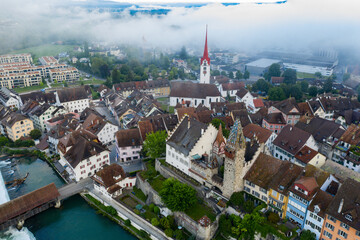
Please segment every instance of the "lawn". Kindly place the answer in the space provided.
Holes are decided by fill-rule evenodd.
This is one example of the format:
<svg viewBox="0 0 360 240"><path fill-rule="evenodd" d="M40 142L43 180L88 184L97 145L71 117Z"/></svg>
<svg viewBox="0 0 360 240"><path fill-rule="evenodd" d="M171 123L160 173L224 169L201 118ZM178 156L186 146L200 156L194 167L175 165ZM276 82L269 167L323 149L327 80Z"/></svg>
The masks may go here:
<svg viewBox="0 0 360 240"><path fill-rule="evenodd" d="M23 93L27 92L40 90L45 88L48 87L47 84L43 84L45 85L40 86L42 85L36 85L28 87L20 88L14 88L13 90L17 92L18 93Z"/></svg>
<svg viewBox="0 0 360 240"><path fill-rule="evenodd" d="M133 190L133 194L137 197L144 202L146 202L147 198L147 196L141 191L142 190L136 187L134 187Z"/></svg>
<svg viewBox="0 0 360 240"><path fill-rule="evenodd" d="M299 79L306 78L315 78L315 75L314 74L299 72L297 72L297 78L301 78Z"/></svg>
<svg viewBox="0 0 360 240"><path fill-rule="evenodd" d="M129 196L123 196L125 197L121 198L121 201L125 203L125 204L131 208L135 208L139 203L134 199Z"/></svg>
<svg viewBox="0 0 360 240"><path fill-rule="evenodd" d="M155 191L159 193L162 189L163 185L163 182L167 179L161 175L158 175L158 176L154 178L151 180L149 179L148 181Z"/></svg>
<svg viewBox="0 0 360 240"><path fill-rule="evenodd" d="M156 101L168 101L169 98L167 97L161 97L156 99L158 100Z"/></svg>
<svg viewBox="0 0 360 240"><path fill-rule="evenodd" d="M75 46L76 45L62 45L44 44L46 45L42 45L34 47L26 48L18 50L16 50L10 53L30 53L34 55L34 62L36 62L39 57L46 56L53 56L57 55L62 52L67 52L72 51Z"/></svg>
<svg viewBox="0 0 360 240"><path fill-rule="evenodd" d="M211 221L215 221L216 217L216 215L211 208L206 205L204 204L206 203L201 203L197 202L194 206L187 210L185 213L194 220L197 221L202 217L205 215L211 219Z"/></svg>
<svg viewBox="0 0 360 240"><path fill-rule="evenodd" d="M51 86L52 88L63 87L63 83L51 83Z"/></svg>

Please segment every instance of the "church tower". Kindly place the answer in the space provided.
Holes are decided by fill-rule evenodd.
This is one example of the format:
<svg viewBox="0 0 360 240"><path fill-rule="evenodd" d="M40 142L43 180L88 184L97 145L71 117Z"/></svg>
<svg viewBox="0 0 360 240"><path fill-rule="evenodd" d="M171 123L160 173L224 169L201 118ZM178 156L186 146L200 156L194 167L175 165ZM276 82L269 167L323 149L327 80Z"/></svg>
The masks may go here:
<svg viewBox="0 0 360 240"><path fill-rule="evenodd" d="M243 169L246 163L245 158L246 144L240 120L236 120L231 130L227 141L226 142L225 151L224 172L223 187L222 191L224 196L230 198L233 192L240 191L243 189Z"/></svg>
<svg viewBox="0 0 360 240"><path fill-rule="evenodd" d="M210 59L208 54L207 37L207 26L206 28L206 34L204 51L203 56L201 59L200 70L200 83L204 83L209 84L210 82Z"/></svg>

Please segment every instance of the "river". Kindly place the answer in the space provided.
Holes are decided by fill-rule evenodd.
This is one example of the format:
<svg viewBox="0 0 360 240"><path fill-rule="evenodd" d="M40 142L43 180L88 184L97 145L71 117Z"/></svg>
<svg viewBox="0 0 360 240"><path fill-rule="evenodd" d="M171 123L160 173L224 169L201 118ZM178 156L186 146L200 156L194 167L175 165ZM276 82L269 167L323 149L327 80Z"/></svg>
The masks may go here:
<svg viewBox="0 0 360 240"><path fill-rule="evenodd" d="M79 240L84 239L88 240L111 239L137 239L118 225L103 216L96 214L96 211L89 206L78 194L64 201L60 209L51 208L25 221L25 226L20 232L16 228L12 228L5 232L0 232L0 239L23 240L28 239L47 240L51 239L58 240ZM47 163L39 159L22 158L10 161L0 161L0 204L44 186L50 183L54 182L58 188L65 184L62 180ZM24 184L18 188L11 188L6 191L3 181L9 181L15 178L24 177L28 171L29 175Z"/></svg>

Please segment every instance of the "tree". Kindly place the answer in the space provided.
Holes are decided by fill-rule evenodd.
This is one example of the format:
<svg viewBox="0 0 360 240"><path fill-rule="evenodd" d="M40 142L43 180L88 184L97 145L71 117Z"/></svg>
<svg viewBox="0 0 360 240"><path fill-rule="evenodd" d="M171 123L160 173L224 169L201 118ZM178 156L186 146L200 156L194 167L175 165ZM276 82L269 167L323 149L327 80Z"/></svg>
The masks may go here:
<svg viewBox="0 0 360 240"><path fill-rule="evenodd" d="M227 74L226 71L221 71L221 75L224 76L228 75Z"/></svg>
<svg viewBox="0 0 360 240"><path fill-rule="evenodd" d="M232 228L232 232L237 235L240 236L239 239L252 240L255 238L255 234L257 229L265 222L265 218L261 216L258 212L253 212L255 213L247 214L245 215L242 220L240 219L235 219L235 227Z"/></svg>
<svg viewBox="0 0 360 240"><path fill-rule="evenodd" d="M283 89L280 87L274 87L269 90L269 100L277 101L281 101L287 98L286 97L286 96Z"/></svg>
<svg viewBox="0 0 360 240"><path fill-rule="evenodd" d="M278 223L280 220L280 218L278 214L270 211L267 218L268 218L268 221L274 224Z"/></svg>
<svg viewBox="0 0 360 240"><path fill-rule="evenodd" d="M214 76L219 76L220 75L220 71L218 70L213 70L211 75Z"/></svg>
<svg viewBox="0 0 360 240"><path fill-rule="evenodd" d="M89 50L88 43L86 40L84 43L84 49L85 57L89 57Z"/></svg>
<svg viewBox="0 0 360 240"><path fill-rule="evenodd" d="M303 80L304 81L301 81L300 85L302 92L306 93L308 91L308 87L309 85L307 81Z"/></svg>
<svg viewBox="0 0 360 240"><path fill-rule="evenodd" d="M171 227L169 219L165 217L164 217L160 219L160 225L163 229L167 229Z"/></svg>
<svg viewBox="0 0 360 240"><path fill-rule="evenodd" d="M171 237L173 237L173 230L169 228L167 229L165 229L164 234L165 232L166 236Z"/></svg>
<svg viewBox="0 0 360 240"><path fill-rule="evenodd" d="M157 218L152 218L151 220L151 224L154 226L159 226L159 222Z"/></svg>
<svg viewBox="0 0 360 240"><path fill-rule="evenodd" d="M250 77L250 72L247 70L246 70L243 75L244 80L245 79L249 79Z"/></svg>
<svg viewBox="0 0 360 240"><path fill-rule="evenodd" d="M263 92L268 93L269 89L273 86L267 81L266 81L262 78L260 79L258 79L252 86L252 90L255 91L259 91Z"/></svg>
<svg viewBox="0 0 360 240"><path fill-rule="evenodd" d="M211 121L211 124L217 128L218 130L221 123L222 127L223 135L226 139L228 137L230 132L225 127L225 122L219 119L215 118Z"/></svg>
<svg viewBox="0 0 360 240"><path fill-rule="evenodd" d="M184 238L182 230L178 229L176 231L175 229L174 236L175 234L175 239L178 240L183 240Z"/></svg>
<svg viewBox="0 0 360 240"><path fill-rule="evenodd" d="M292 69L286 69L283 74L284 79L284 83L287 84L295 84L297 79L297 75L296 70Z"/></svg>
<svg viewBox="0 0 360 240"><path fill-rule="evenodd" d="M154 213L158 215L160 212L160 208L157 206L155 206L154 209Z"/></svg>
<svg viewBox="0 0 360 240"><path fill-rule="evenodd" d="M113 69L112 73L111 74L112 83L114 84L119 83L121 82L120 71L117 69Z"/></svg>
<svg viewBox="0 0 360 240"><path fill-rule="evenodd" d="M183 46L180 51L179 55L180 59L185 60L189 57L188 56L185 46Z"/></svg>
<svg viewBox="0 0 360 240"><path fill-rule="evenodd" d="M322 76L321 72L315 72L315 74L314 74L317 79L321 79L322 77Z"/></svg>
<svg viewBox="0 0 360 240"><path fill-rule="evenodd" d="M219 232L226 235L230 235L232 233L231 228L232 230L232 224L231 219L227 217L227 216L223 214L223 215L220 216L219 223Z"/></svg>
<svg viewBox="0 0 360 240"><path fill-rule="evenodd" d="M331 92L332 91L333 81L331 78L328 78L325 82L323 86L323 89L325 93Z"/></svg>
<svg viewBox="0 0 360 240"><path fill-rule="evenodd" d="M169 178L163 182L163 187L161 191L160 190L160 195L163 201L170 210L175 211L185 211L190 208L197 202L196 191L191 187L186 184L184 184L173 178Z"/></svg>
<svg viewBox="0 0 360 240"><path fill-rule="evenodd" d="M247 200L244 204L244 210L249 213L251 213L254 209L255 205L254 207L254 202L250 200Z"/></svg>
<svg viewBox="0 0 360 240"><path fill-rule="evenodd" d="M303 94L299 86L298 85L294 85L288 86L290 85L284 86L288 88L287 89L285 92L286 97L295 97L296 100L301 100Z"/></svg>
<svg viewBox="0 0 360 240"><path fill-rule="evenodd" d="M243 205L245 200L244 201L244 196L242 192L235 192L231 195L230 199L230 203L233 205L237 206L241 206Z"/></svg>
<svg viewBox="0 0 360 240"><path fill-rule="evenodd" d="M125 225L127 226L131 226L131 220L130 219L126 219L124 222Z"/></svg>
<svg viewBox="0 0 360 240"><path fill-rule="evenodd" d="M238 70L236 73L235 78L238 79L238 80L243 78L243 73L242 75L241 71Z"/></svg>
<svg viewBox="0 0 360 240"><path fill-rule="evenodd" d="M228 76L230 79L234 79L234 75L232 71L230 71L228 75Z"/></svg>
<svg viewBox="0 0 360 240"><path fill-rule="evenodd" d="M30 137L35 140L40 138L42 135L41 131L37 129L33 129L30 133Z"/></svg>
<svg viewBox="0 0 360 240"><path fill-rule="evenodd" d="M309 230L304 230L301 232L300 239L301 240L316 240L316 236L315 233L314 233Z"/></svg>
<svg viewBox="0 0 360 240"><path fill-rule="evenodd" d="M144 150L146 153L146 155L152 158L157 158L163 155L166 151L166 142L167 134L165 130L163 131L158 131L154 133L149 133L146 135L146 139L144 142L143 146Z"/></svg>
<svg viewBox="0 0 360 240"><path fill-rule="evenodd" d="M265 79L269 81L270 81L271 77L280 77L281 74L280 65L281 64L275 63L270 66L268 71L267 72L265 76L264 74Z"/></svg>
<svg viewBox="0 0 360 240"><path fill-rule="evenodd" d="M309 91L309 95L313 97L315 97L316 96L318 91L317 92L317 87L313 86L312 86L307 90Z"/></svg>

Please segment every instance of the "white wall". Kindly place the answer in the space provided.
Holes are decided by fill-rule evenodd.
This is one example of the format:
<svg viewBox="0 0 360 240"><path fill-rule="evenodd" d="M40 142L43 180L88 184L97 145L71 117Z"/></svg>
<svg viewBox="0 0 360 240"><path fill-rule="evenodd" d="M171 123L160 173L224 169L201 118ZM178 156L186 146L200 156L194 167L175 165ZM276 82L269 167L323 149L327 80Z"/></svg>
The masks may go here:
<svg viewBox="0 0 360 240"><path fill-rule="evenodd" d="M118 126L114 125L110 123L106 123L106 124L103 128L98 134L98 137L100 141L104 144L108 144L114 142L115 140L115 134L118 130Z"/></svg>

